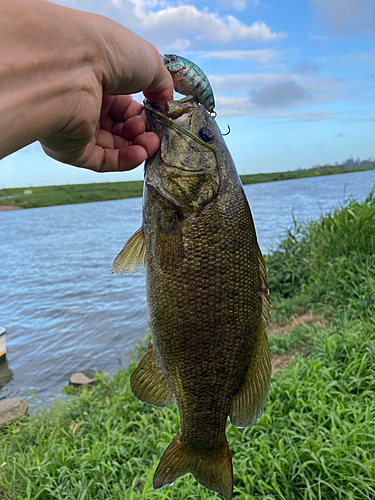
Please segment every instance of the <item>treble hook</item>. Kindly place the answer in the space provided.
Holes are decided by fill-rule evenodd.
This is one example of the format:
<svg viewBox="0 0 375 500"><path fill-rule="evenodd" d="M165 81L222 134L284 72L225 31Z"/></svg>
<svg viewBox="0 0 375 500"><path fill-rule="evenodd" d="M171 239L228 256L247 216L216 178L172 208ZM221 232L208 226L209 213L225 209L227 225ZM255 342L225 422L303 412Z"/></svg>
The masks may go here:
<svg viewBox="0 0 375 500"><path fill-rule="evenodd" d="M221 134L224 136L229 135L229 134L231 131L229 124L227 125L228 129L228 132L224 134Z"/></svg>

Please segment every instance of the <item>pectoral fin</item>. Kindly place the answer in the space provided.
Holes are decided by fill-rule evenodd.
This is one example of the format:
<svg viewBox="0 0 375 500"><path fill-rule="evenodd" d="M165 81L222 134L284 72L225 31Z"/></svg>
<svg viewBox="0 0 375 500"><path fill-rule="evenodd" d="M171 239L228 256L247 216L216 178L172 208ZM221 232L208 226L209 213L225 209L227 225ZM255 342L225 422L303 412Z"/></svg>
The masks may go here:
<svg viewBox="0 0 375 500"><path fill-rule="evenodd" d="M134 233L114 260L111 266L111 270L112 274L129 274L136 273L144 267L145 249L146 250L143 229L142 227Z"/></svg>
<svg viewBox="0 0 375 500"><path fill-rule="evenodd" d="M166 269L175 269L181 264L183 257L183 240L178 213L175 209L171 214L165 213L163 219L159 220L156 236L155 245L155 253L162 266Z"/></svg>
<svg viewBox="0 0 375 500"><path fill-rule="evenodd" d="M131 376L131 388L134 395L140 400L146 403L159 407L163 407L168 405L174 403L174 395L167 386L163 378L155 356L152 343L150 343L146 350L146 353L141 360L138 366Z"/></svg>

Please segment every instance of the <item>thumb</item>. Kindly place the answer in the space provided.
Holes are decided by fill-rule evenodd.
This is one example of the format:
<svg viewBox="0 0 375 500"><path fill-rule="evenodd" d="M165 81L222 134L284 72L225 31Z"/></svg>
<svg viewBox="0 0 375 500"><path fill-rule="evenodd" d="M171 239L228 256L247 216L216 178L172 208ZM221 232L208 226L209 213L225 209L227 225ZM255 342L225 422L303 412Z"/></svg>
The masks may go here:
<svg viewBox="0 0 375 500"><path fill-rule="evenodd" d="M173 80L169 72L165 67L160 56L159 55L157 68L155 76L151 84L143 92L146 98L153 102L157 104L161 104L169 100L173 99Z"/></svg>

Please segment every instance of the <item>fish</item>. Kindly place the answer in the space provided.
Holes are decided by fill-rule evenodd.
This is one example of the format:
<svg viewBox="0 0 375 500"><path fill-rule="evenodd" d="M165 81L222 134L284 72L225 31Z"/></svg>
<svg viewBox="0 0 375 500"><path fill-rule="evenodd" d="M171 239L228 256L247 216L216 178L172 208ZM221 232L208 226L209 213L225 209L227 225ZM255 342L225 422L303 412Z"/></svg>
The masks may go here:
<svg viewBox="0 0 375 500"><path fill-rule="evenodd" d="M126 244L112 264L112 273L123 274L137 272L145 267L148 316L152 340L130 380L132 392L141 401L160 408L177 402L180 419L180 428L162 456L153 478L154 489L173 483L181 476L191 473L200 484L227 500L231 500L233 492L233 471L231 454L225 432L228 416L235 427L250 427L261 414L270 388L271 362L266 330L271 310L265 265L258 245L250 208L233 161L214 117L191 96L161 106L145 101L144 105L148 127L160 137L161 147L145 164L145 174L142 225Z"/></svg>
<svg viewBox="0 0 375 500"><path fill-rule="evenodd" d="M209 81L205 74L196 64L189 60L180 56L173 54L164 54L162 57L164 64L172 76L174 85L174 90L185 96L193 96L210 112L214 112L215 102L213 91Z"/></svg>

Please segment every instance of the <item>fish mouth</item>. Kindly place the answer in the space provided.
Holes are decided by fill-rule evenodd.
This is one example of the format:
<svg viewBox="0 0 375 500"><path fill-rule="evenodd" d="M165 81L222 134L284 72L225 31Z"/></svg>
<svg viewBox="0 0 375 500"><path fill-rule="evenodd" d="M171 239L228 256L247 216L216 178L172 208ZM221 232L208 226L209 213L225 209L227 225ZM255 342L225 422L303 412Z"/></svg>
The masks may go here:
<svg viewBox="0 0 375 500"><path fill-rule="evenodd" d="M146 99L144 101L144 106L146 113L157 119L160 115L169 120L182 121L185 115L185 119L192 114L200 106L196 100L193 96L189 96L183 98L179 100L171 100L161 105L158 105Z"/></svg>
<svg viewBox="0 0 375 500"><path fill-rule="evenodd" d="M193 96L189 96L178 100L171 100L162 105L158 105L146 99L144 101L144 113L146 121L146 131L154 131L160 136L160 127L156 124L162 124L173 129L199 144L205 148L215 152L215 149L210 145L204 142L198 137L191 132L190 127L193 115L197 112L201 112L202 108Z"/></svg>

